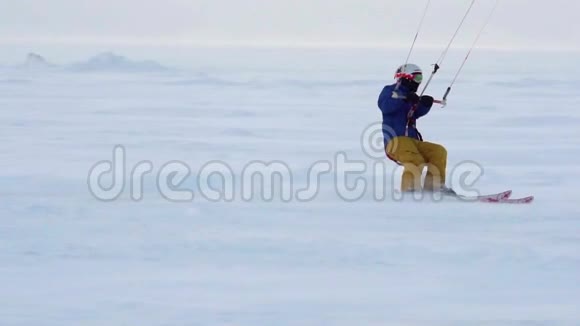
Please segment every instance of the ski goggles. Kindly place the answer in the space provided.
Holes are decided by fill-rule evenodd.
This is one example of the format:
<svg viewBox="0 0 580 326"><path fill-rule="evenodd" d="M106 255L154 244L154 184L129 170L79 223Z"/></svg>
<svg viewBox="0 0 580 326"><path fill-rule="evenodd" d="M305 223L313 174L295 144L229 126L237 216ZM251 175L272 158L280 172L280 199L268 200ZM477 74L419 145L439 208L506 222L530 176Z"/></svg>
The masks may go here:
<svg viewBox="0 0 580 326"><path fill-rule="evenodd" d="M423 74L421 73L409 74L403 73L399 73L397 74L396 74L395 78L400 79L402 78L411 80L419 84L421 84L423 80Z"/></svg>

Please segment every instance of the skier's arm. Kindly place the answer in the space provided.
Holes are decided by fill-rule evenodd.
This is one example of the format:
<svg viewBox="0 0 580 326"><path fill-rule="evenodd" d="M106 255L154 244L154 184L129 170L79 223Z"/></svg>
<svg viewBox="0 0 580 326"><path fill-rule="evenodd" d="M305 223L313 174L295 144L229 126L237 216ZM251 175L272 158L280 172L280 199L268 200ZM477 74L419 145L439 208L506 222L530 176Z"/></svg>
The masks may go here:
<svg viewBox="0 0 580 326"><path fill-rule="evenodd" d="M433 97L429 96L422 96L419 101L417 110L415 111L414 118L417 119L429 113L433 105L434 100Z"/></svg>
<svg viewBox="0 0 580 326"><path fill-rule="evenodd" d="M404 100L397 98L393 96L393 91L390 89L385 89L381 94L378 101L378 105L381 110L383 114L390 114L395 112L399 110Z"/></svg>

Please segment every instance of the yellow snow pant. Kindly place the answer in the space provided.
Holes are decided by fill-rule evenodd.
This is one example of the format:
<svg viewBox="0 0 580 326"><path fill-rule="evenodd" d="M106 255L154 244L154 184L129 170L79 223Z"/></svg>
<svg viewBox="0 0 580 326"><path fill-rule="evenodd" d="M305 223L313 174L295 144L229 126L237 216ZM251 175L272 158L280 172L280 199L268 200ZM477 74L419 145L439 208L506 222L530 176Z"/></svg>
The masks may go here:
<svg viewBox="0 0 580 326"><path fill-rule="evenodd" d="M439 189L445 184L447 159L447 150L442 146L434 143L424 142L408 137L395 137L387 144L386 151L388 157L400 163L404 168L402 179L401 191L405 192L422 190L431 191ZM421 186L422 173L425 167L427 167L427 172L423 188Z"/></svg>

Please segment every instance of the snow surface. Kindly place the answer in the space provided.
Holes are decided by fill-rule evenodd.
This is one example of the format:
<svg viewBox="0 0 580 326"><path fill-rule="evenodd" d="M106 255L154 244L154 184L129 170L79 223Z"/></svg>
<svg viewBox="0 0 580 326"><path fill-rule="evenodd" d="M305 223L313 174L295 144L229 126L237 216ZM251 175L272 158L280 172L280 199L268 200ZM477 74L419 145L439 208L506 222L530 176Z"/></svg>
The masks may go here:
<svg viewBox="0 0 580 326"><path fill-rule="evenodd" d="M322 178L319 195L311 202L260 201L208 202L195 190L195 201L186 203L167 202L154 188L154 175L147 176L144 200L134 203L126 192L117 201L105 203L92 198L87 185L88 170L97 162L110 159L116 144L126 147L128 166L150 159L156 170L173 159L189 163L193 175L182 186L195 189L195 173L207 162L218 159L229 163L239 178L242 167L252 160L279 160L291 165L297 184L305 183L309 166L318 160L332 160L337 151L346 153L351 160L375 162L361 151L360 140L364 128L380 119L375 99L404 54L385 51L253 51L233 54L213 53L189 70L141 74L115 73L97 67L93 73L3 71L0 83L0 325L248 325L580 325L580 210L578 183L580 179L578 67L574 55L500 53L475 56L450 96L450 106L436 109L419 124L427 139L447 145L451 166L470 159L486 168L477 186L482 193L513 188L516 196L535 194L538 200L530 206L502 206L445 202L375 201L370 194L355 202L344 202L335 192L331 178ZM460 53L439 74L431 90L434 94L444 93ZM433 56L418 61L424 67Z"/></svg>

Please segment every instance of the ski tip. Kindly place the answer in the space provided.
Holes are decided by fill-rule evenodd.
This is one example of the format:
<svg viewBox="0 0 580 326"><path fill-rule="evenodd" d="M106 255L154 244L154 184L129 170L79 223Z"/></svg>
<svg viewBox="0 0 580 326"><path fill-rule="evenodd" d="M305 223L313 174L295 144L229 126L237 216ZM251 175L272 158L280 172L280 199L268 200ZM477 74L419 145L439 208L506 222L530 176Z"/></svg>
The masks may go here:
<svg viewBox="0 0 580 326"><path fill-rule="evenodd" d="M526 197L522 199L522 202L525 203L532 203L535 199L535 197L533 196L528 196L530 197Z"/></svg>
<svg viewBox="0 0 580 326"><path fill-rule="evenodd" d="M502 194L501 199L506 200L504 199L508 199L512 196L513 192L512 190L508 190L506 191Z"/></svg>

